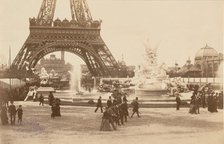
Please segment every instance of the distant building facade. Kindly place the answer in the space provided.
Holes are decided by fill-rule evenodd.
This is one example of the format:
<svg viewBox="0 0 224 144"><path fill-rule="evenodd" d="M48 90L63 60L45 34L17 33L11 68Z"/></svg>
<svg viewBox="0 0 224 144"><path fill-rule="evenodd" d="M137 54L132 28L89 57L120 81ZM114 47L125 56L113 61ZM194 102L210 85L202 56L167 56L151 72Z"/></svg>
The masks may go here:
<svg viewBox="0 0 224 144"><path fill-rule="evenodd" d="M201 70L197 67L195 66L197 65L192 64L190 59L188 59L185 64L186 65L184 65L176 72L180 75L178 76L187 77L201 77Z"/></svg>
<svg viewBox="0 0 224 144"><path fill-rule="evenodd" d="M123 62L119 62L118 60L118 64L120 65L120 69L119 69L117 74L113 74L117 76L116 77L124 78L131 77L129 78L134 77L134 74L135 66L125 66L127 65ZM81 65L81 71L82 75L86 75L86 74L90 73L88 69L87 65Z"/></svg>
<svg viewBox="0 0 224 144"><path fill-rule="evenodd" d="M36 70L40 71L43 66L47 72L50 73L53 71L59 75L61 75L61 76L66 73L67 73L72 70L72 65L68 63L66 65L64 57L64 52L61 52L61 59L56 57L56 55L51 53L50 58L43 58L41 59L39 64L37 64L36 69Z"/></svg>
<svg viewBox="0 0 224 144"><path fill-rule="evenodd" d="M206 46L198 50L198 51L195 56L195 61L194 65L199 69L200 69L201 73L201 77L213 77L217 76L217 73L219 69L219 67L222 67L223 63L223 55L222 53L218 53L215 49L207 45Z"/></svg>
<svg viewBox="0 0 224 144"><path fill-rule="evenodd" d="M177 65L174 67L170 67L167 72L170 77L175 77L179 76L184 77L216 77L221 73L222 75L223 61L223 55L222 53L218 53L215 49L207 45L206 46L199 49L196 54L194 59L194 63L191 63L191 61L189 58L186 62L182 67L177 67ZM222 71L220 72L217 71Z"/></svg>

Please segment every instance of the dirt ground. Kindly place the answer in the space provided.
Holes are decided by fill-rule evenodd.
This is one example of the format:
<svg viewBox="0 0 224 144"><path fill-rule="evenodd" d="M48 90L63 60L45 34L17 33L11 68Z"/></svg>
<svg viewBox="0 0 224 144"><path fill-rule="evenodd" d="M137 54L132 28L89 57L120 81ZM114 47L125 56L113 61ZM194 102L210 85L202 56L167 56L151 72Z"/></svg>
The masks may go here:
<svg viewBox="0 0 224 144"><path fill-rule="evenodd" d="M17 124L14 126L9 125L5 126L0 125L0 144L72 144L76 143L85 144L121 144L125 143L130 144L162 144L166 143L179 144L223 144L224 140L223 121L223 111L221 110L217 113L211 113L206 110L208 109L199 109L201 110L199 115L190 115L187 108L181 108L178 112L173 108L140 108L141 118L133 117L132 119L128 119L128 123L123 126L118 127L118 131L103 132L99 130L102 115L98 109L98 113L94 113L95 108L91 107L62 106L61 109L62 117L58 117L54 119L50 118L51 110L47 104L44 107L38 106L38 103L30 102L18 102L14 104L17 106L22 103L24 112L22 125Z"/></svg>

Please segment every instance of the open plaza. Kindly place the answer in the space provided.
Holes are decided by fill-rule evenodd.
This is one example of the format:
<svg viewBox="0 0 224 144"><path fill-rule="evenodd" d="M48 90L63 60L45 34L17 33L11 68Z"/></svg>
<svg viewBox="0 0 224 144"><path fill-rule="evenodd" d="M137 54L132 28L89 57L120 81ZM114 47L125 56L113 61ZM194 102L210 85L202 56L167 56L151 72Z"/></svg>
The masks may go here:
<svg viewBox="0 0 224 144"><path fill-rule="evenodd" d="M134 144L224 144L223 77L223 51L224 41L223 37L224 1L193 1L183 0L179 1L133 0L66 0L22 0L16 1L0 0L0 117L0 144Z"/></svg>
<svg viewBox="0 0 224 144"><path fill-rule="evenodd" d="M223 133L224 135L223 126L223 110L220 110L216 113L211 113L201 107L199 115L192 115L188 113L189 109L187 108L182 108L178 111L174 108L139 108L141 119L135 116L122 126L118 126L116 131L99 131L103 114L99 110L96 114L94 111L95 107L64 106L61 107L61 117L51 118L51 109L49 105L41 106L36 102L15 102L16 106L21 104L23 106L24 114L22 125L16 123L14 126L9 125L7 126L0 125L0 144L29 144L27 143L37 144L43 143L50 144L70 144L74 143L93 144L101 144L105 143L112 144L119 144L123 143L132 144L147 144L151 143L158 144L166 143L179 144L179 143L184 144L200 143L207 144L222 144L224 140Z"/></svg>

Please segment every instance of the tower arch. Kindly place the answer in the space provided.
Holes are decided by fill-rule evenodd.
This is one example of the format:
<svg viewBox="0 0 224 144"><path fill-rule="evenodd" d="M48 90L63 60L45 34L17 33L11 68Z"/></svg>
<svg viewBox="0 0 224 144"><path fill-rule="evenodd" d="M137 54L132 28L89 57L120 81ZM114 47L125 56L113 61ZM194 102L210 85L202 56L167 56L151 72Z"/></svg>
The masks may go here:
<svg viewBox="0 0 224 144"><path fill-rule="evenodd" d="M70 6L72 15L71 20L67 20L62 21L58 19L54 20L54 15L56 4L56 0L43 0L38 16L38 17L30 19L30 33L27 39L14 60L12 64L12 67L18 70L24 70L27 66L32 69L42 57L47 54L57 51L64 51L71 52L77 55L84 60L90 71L94 76L114 77L118 74L120 67L115 59L109 49L104 42L100 34L101 26L101 21L93 20L89 9L86 0L70 0Z"/></svg>
<svg viewBox="0 0 224 144"><path fill-rule="evenodd" d="M96 52L94 52L90 46L76 42L68 42L64 43L60 42L52 42L54 43L47 44L43 46L30 57L27 62L29 63L28 66L30 68L34 68L36 64L37 64L39 60L48 54L59 51L63 51L72 53L76 55L82 59L86 64L91 73L95 76L106 76L110 73L108 69L101 59L97 56Z"/></svg>

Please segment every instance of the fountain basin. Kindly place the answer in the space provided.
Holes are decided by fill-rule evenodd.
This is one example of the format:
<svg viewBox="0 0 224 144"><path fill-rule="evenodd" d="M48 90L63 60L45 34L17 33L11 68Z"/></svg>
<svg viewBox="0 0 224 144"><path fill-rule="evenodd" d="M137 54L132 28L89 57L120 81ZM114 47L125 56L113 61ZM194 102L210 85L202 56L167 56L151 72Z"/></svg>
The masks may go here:
<svg viewBox="0 0 224 144"><path fill-rule="evenodd" d="M165 89L154 89L156 90L148 89L135 89L135 94L136 96L140 96L155 97L165 95L166 95L168 91Z"/></svg>

